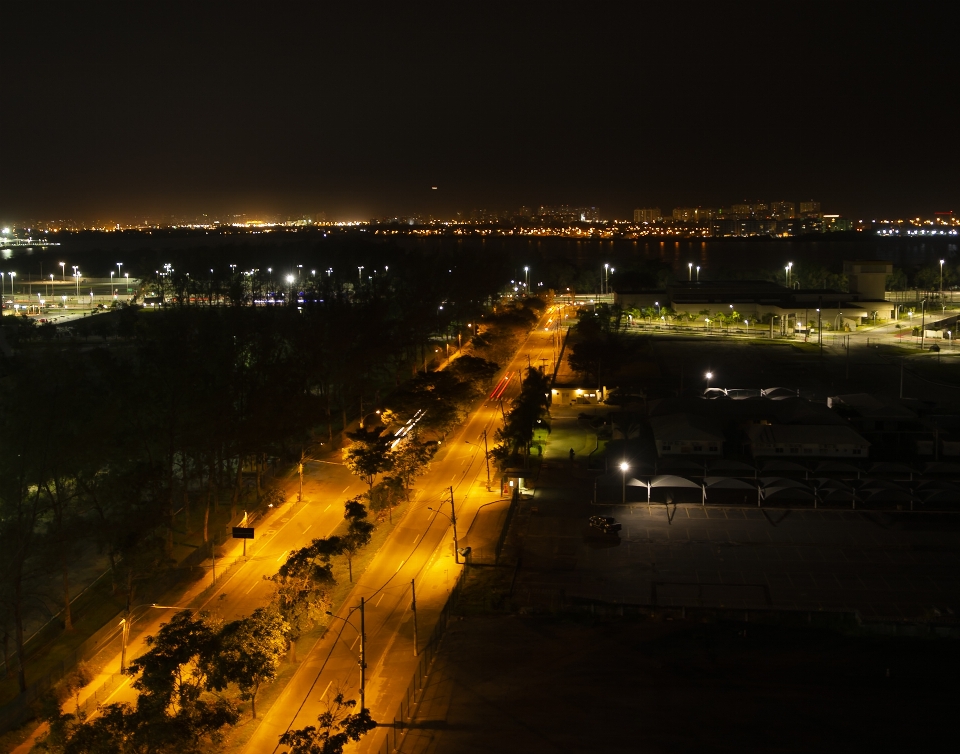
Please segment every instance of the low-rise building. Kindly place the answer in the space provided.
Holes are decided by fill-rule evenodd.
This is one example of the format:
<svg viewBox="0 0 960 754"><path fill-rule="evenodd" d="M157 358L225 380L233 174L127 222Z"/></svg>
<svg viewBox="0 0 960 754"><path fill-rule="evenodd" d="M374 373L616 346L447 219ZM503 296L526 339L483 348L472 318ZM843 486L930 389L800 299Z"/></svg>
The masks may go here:
<svg viewBox="0 0 960 754"><path fill-rule="evenodd" d="M654 435L657 450L659 457L675 455L722 456L724 437L720 423L711 417L686 413L651 416L649 421Z"/></svg>
<svg viewBox="0 0 960 754"><path fill-rule="evenodd" d="M824 425L779 424L755 424L747 429L752 454L755 458L772 457L826 457L867 458L869 451L870 443L848 426L834 424Z"/></svg>

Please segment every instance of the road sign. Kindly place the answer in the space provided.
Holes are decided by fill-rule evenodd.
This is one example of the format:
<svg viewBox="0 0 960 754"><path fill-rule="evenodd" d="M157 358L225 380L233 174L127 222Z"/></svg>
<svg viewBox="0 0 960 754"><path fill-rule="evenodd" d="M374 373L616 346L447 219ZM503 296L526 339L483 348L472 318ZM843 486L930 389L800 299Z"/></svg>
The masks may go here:
<svg viewBox="0 0 960 754"><path fill-rule="evenodd" d="M238 539L254 539L254 527L233 527L233 538Z"/></svg>

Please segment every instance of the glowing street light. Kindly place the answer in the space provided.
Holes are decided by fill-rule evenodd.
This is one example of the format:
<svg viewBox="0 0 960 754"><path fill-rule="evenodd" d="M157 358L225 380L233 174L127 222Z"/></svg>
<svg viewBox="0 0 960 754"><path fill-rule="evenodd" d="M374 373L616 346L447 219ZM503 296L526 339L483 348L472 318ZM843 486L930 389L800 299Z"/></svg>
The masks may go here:
<svg viewBox="0 0 960 754"><path fill-rule="evenodd" d="M62 281L66 282L65 281L65 263L60 261L59 265L61 266L62 272Z"/></svg>
<svg viewBox="0 0 960 754"><path fill-rule="evenodd" d="M629 468L629 466L626 461L620 463L619 467L622 473L622 504L626 505L625 504L625 484L626 474Z"/></svg>
<svg viewBox="0 0 960 754"><path fill-rule="evenodd" d="M713 376L712 372L708 371L705 375L707 389L709 390L710 386L710 382Z"/></svg>
<svg viewBox="0 0 960 754"><path fill-rule="evenodd" d="M944 258L939 260L940 266L940 281L939 292L942 300L943 288L943 266L945 262Z"/></svg>
<svg viewBox="0 0 960 754"><path fill-rule="evenodd" d="M693 263L689 261L688 266L688 282L692 282L693 268Z"/></svg>

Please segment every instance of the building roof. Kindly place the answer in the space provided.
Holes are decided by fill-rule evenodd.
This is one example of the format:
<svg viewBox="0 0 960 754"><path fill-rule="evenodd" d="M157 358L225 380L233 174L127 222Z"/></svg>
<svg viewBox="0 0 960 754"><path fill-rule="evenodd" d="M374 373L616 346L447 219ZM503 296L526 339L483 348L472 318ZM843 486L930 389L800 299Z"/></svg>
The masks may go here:
<svg viewBox="0 0 960 754"><path fill-rule="evenodd" d="M916 413L901 405L883 400L873 395L865 393L858 393L828 397L828 407L840 404L848 407L864 418L874 418L908 420L917 418Z"/></svg>
<svg viewBox="0 0 960 754"><path fill-rule="evenodd" d="M677 413L664 416L654 416L649 420L655 436L658 441L667 443L687 441L714 442L722 442L724 438L722 431L718 423L713 418L685 413Z"/></svg>
<svg viewBox="0 0 960 754"><path fill-rule="evenodd" d="M753 444L765 446L798 444L803 445L842 445L862 447L869 447L870 443L847 425L755 425L749 428L748 434Z"/></svg>

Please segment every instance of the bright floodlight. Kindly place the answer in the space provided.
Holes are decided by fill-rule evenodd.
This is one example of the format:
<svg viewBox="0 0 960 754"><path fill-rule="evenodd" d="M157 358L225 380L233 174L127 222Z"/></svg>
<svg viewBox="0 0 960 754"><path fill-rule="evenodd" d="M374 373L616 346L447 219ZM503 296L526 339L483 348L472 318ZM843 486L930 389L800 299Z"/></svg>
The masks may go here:
<svg viewBox="0 0 960 754"><path fill-rule="evenodd" d="M706 376L707 379L712 379L713 375L712 372L707 372L705 376Z"/></svg>
<svg viewBox="0 0 960 754"><path fill-rule="evenodd" d="M620 467L621 471L625 471L629 469L629 465L624 461L625 462L621 462Z"/></svg>
<svg viewBox="0 0 960 754"><path fill-rule="evenodd" d="M287 282L291 284L296 280L295 276L291 274L288 274L286 278Z"/></svg>

